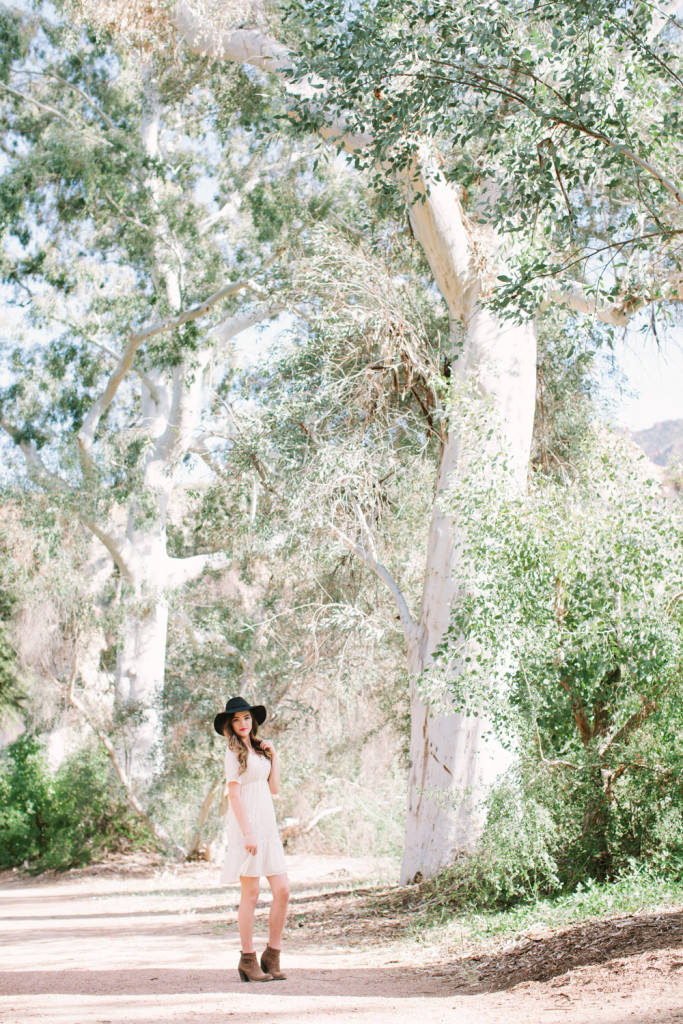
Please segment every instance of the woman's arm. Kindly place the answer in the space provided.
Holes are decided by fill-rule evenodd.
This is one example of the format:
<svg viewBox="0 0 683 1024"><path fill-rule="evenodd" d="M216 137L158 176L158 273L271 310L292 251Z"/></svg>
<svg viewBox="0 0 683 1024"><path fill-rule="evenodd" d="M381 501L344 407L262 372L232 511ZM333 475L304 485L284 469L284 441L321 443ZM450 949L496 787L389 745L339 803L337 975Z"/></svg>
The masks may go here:
<svg viewBox="0 0 683 1024"><path fill-rule="evenodd" d="M229 784L229 797L232 808L238 823L244 835L245 841L245 847L248 853L253 854L257 853L257 847L249 819L241 797L241 784L232 780Z"/></svg>
<svg viewBox="0 0 683 1024"><path fill-rule="evenodd" d="M262 749L268 750L271 755L271 770L268 781L270 790L273 795L279 794L280 781L279 762L277 754L271 741L263 740L261 743Z"/></svg>

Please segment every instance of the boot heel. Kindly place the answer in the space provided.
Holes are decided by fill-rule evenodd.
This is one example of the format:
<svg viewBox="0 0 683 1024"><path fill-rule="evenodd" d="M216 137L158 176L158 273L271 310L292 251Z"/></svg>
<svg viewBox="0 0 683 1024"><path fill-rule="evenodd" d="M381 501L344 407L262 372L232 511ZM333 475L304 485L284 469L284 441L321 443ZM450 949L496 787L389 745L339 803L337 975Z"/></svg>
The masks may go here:
<svg viewBox="0 0 683 1024"><path fill-rule="evenodd" d="M248 977L246 973L242 970L238 968L238 973L240 978L242 982L249 982L250 979Z"/></svg>

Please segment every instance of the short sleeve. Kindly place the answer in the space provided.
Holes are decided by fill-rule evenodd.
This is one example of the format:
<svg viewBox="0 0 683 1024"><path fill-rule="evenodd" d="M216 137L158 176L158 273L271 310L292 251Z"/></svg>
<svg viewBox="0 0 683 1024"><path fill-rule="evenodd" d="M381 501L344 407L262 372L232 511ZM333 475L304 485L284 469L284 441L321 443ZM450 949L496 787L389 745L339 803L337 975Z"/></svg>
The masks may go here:
<svg viewBox="0 0 683 1024"><path fill-rule="evenodd" d="M236 754L229 748L227 748L225 756L225 775L227 783L234 782L240 782L239 776L239 762Z"/></svg>

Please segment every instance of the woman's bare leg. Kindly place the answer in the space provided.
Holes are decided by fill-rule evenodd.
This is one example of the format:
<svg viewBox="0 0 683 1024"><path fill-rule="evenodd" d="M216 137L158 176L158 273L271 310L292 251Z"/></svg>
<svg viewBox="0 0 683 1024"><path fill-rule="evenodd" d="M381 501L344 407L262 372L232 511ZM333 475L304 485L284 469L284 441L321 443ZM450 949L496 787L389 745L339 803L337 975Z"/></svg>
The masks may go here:
<svg viewBox="0 0 683 1024"><path fill-rule="evenodd" d="M238 924L242 953L254 953L253 939L255 907L258 900L260 878L240 876L241 895L238 913Z"/></svg>
<svg viewBox="0 0 683 1024"><path fill-rule="evenodd" d="M281 950L282 936L287 914L290 891L287 873L267 877L273 896L269 917L269 936L268 945L275 950Z"/></svg>

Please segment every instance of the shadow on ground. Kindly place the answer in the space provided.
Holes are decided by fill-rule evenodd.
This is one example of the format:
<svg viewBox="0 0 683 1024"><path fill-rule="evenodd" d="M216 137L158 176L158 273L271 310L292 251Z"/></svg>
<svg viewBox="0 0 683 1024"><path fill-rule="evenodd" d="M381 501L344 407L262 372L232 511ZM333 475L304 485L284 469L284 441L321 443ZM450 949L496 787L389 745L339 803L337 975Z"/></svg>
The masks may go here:
<svg viewBox="0 0 683 1024"><path fill-rule="evenodd" d="M207 993L247 992L239 979L236 969L219 970L215 969L139 968L0 972L0 993L13 996L28 995L128 996L157 994L161 996ZM363 996L371 986L373 996L398 998L441 996L446 995L451 973L436 969L432 972L414 968L389 968L375 967L344 969L318 969L313 966L303 969L287 969L287 981L248 985L249 994L266 993L280 997L309 995L318 997L331 996Z"/></svg>

